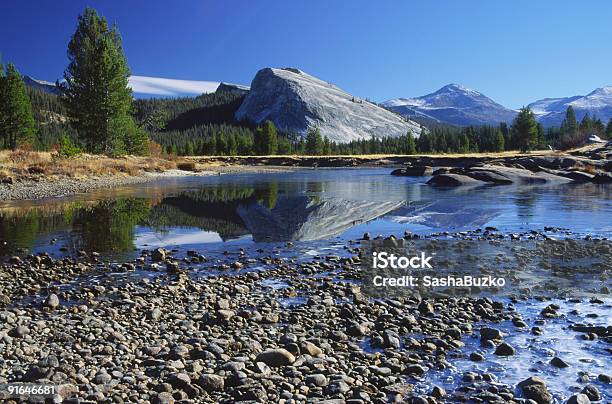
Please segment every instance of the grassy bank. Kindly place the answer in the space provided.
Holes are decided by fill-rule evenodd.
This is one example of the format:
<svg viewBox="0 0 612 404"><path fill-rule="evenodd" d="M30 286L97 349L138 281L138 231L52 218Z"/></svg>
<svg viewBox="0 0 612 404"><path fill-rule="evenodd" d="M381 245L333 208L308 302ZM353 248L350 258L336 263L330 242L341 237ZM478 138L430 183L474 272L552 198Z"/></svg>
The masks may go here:
<svg viewBox="0 0 612 404"><path fill-rule="evenodd" d="M57 153L45 152L37 152L19 150L15 151L0 151L0 182L5 183L13 183L17 181L40 180L60 180L64 178L83 179L107 176L136 176L146 172L162 172L177 167L177 160L165 158L128 156L119 158L113 158L104 156L84 154L74 158L62 158Z"/></svg>
<svg viewBox="0 0 612 404"><path fill-rule="evenodd" d="M78 180L112 176L119 177L131 177L149 173L160 173L176 169L187 171L225 171L220 167L235 166L259 166L314 167L389 166L411 163L420 163L444 165L452 165L456 162L466 161L475 162L485 162L490 160L525 156L526 154L517 152L454 154L391 155L348 155L314 156L293 155L287 156L188 156L184 157L168 156L154 157L128 156L117 158L85 154L69 158L62 158L57 153L25 151L21 150L13 151L0 151L0 182L6 184L25 181L56 181L64 179ZM564 153L547 151L532 151L528 156L564 155Z"/></svg>

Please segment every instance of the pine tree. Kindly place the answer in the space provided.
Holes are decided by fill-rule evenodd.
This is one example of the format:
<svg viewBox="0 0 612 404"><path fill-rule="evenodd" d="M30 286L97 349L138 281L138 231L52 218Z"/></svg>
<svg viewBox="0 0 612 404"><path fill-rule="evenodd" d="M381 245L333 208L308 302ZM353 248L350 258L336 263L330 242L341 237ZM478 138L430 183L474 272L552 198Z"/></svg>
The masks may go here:
<svg viewBox="0 0 612 404"><path fill-rule="evenodd" d="M505 150L505 141L503 133L500 129L496 129L494 132L493 139L493 151L497 152L501 152Z"/></svg>
<svg viewBox="0 0 612 404"><path fill-rule="evenodd" d="M601 120L602 119L596 118L594 118L593 121L593 132L598 135L601 136L605 133L605 126Z"/></svg>
<svg viewBox="0 0 612 404"><path fill-rule="evenodd" d="M133 108L132 92L128 85L129 70L123 50L121 38L116 26L110 27L104 17L99 16L93 8L86 8L83 15L79 16L77 28L68 45L68 55L70 63L64 73L65 82L58 83L72 124L87 150L94 153L117 154L129 153L142 154L147 151L147 137L143 130L136 126L131 115Z"/></svg>
<svg viewBox="0 0 612 404"><path fill-rule="evenodd" d="M411 155L416 154L417 150L416 149L416 143L415 138L412 132L408 132L406 136L406 142L405 146L406 154Z"/></svg>
<svg viewBox="0 0 612 404"><path fill-rule="evenodd" d="M586 134L590 133L593 129L593 120L588 112L584 115L584 116L580 123L579 128L581 132Z"/></svg>
<svg viewBox="0 0 612 404"><path fill-rule="evenodd" d="M545 143L545 133L544 128L541 123L537 122L537 138L535 147L540 148L544 147Z"/></svg>
<svg viewBox="0 0 612 404"><path fill-rule="evenodd" d="M513 137L516 139L518 148L524 152L531 150L537 143L538 130L537 126L537 122L533 113L528 107L522 107L512 124Z"/></svg>
<svg viewBox="0 0 612 404"><path fill-rule="evenodd" d="M305 153L309 155L321 155L323 150L323 140L319 128L315 126L312 126L308 128L306 139L305 149Z"/></svg>
<svg viewBox="0 0 612 404"><path fill-rule="evenodd" d="M322 154L325 155L331 155L332 153L331 143L327 137L326 135L323 140L323 145Z"/></svg>
<svg viewBox="0 0 612 404"><path fill-rule="evenodd" d="M17 147L34 141L36 132L36 127L32 112L32 108L23 79L13 64L9 63L5 71L4 66L0 65L0 138L3 143L3 147L13 149Z"/></svg>
<svg viewBox="0 0 612 404"><path fill-rule="evenodd" d="M561 125L561 135L568 135L572 136L572 135L576 134L577 130L578 130L578 126L575 113L573 108L570 104L566 111L566 115Z"/></svg>
<svg viewBox="0 0 612 404"><path fill-rule="evenodd" d="M611 118L608 123L606 129L606 135L608 139L612 139L612 118Z"/></svg>
<svg viewBox="0 0 612 404"><path fill-rule="evenodd" d="M278 137L276 128L273 122L269 120L266 120L263 126L262 141L262 155L273 155L277 153L278 147Z"/></svg>
<svg viewBox="0 0 612 404"><path fill-rule="evenodd" d="M468 135L465 133L461 133L459 136L459 150L457 150L461 153L468 153L470 150L470 141Z"/></svg>

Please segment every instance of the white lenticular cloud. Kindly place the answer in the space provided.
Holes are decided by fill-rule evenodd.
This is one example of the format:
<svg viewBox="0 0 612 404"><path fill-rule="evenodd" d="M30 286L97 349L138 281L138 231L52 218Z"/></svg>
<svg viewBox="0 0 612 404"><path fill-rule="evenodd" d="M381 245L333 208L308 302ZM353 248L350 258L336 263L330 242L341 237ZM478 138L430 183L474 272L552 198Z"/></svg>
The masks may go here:
<svg viewBox="0 0 612 404"><path fill-rule="evenodd" d="M167 96L192 95L197 95L205 93L215 92L220 82L183 80L153 77L139 76L130 76L129 81L129 85L132 89L134 93Z"/></svg>

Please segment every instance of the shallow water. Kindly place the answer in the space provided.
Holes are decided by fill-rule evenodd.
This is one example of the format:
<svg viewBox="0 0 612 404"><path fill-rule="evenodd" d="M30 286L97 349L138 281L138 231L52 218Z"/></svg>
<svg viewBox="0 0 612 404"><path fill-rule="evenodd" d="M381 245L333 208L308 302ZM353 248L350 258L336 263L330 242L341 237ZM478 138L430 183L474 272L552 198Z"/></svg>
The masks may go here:
<svg viewBox="0 0 612 404"><path fill-rule="evenodd" d="M211 250L221 250L229 247L289 241L317 247L328 246L330 240L341 241L360 237L364 232L401 235L405 231L424 233L465 230L492 226L504 231L543 230L547 226L565 228L564 236L577 237L588 234L612 238L612 187L608 185L582 184L547 185L516 188L509 186L451 189L438 189L425 185L426 177L393 177L387 168L375 169L341 169L307 170L285 173L231 175L166 179L155 182L71 197L34 201L3 202L0 207L0 253L5 255L24 250L35 252L47 251L54 255L70 254L79 250L98 251L104 256L122 259L133 256L134 250L159 246Z"/></svg>
<svg viewBox="0 0 612 404"><path fill-rule="evenodd" d="M290 173L179 178L65 198L36 201L4 202L0 207L0 255L47 251L54 256L73 255L79 250L96 251L113 262L134 258L140 249L159 247L180 249L173 255L180 259L191 249L206 256L206 263L189 265L194 276L213 276L229 272L216 269L215 265L237 259L239 247L250 257L258 257L260 247L263 255L307 261L326 254L345 255L346 241L357 239L366 233L401 236L406 231L421 234L470 230L491 226L505 232L543 231L547 227L563 228L549 232L556 237L581 238L587 235L612 239L612 189L611 185L571 184L514 188L507 186L460 189L436 189L425 184L426 178L392 177L389 169L336 169L330 170L304 170ZM513 304L529 326L520 332L510 322L497 325L511 335L505 340L517 349L517 354L509 358L496 357L492 351L483 349L476 338L465 337L464 358L454 358L449 369L428 372L424 381L416 384L417 392L428 393L434 384L450 390L460 385L464 372L475 370L491 372L501 382L513 385L529 376L537 374L545 378L558 403L562 402L582 384L576 382L580 372L587 371L608 402L612 397L605 386L595 380L598 373L608 373L612 365L605 341L586 341L567 327L573 322L589 322L600 325L610 325L610 301L602 304L559 302L564 317L544 321L542 336L533 336L529 331L539 317L539 311L549 303L532 298ZM81 283L126 281L132 278L153 277L159 273L146 270L124 273L117 266L100 274L87 274L62 287L69 289ZM269 279L261 282L259 293L288 288L289 284L283 279ZM307 301L303 290L295 296L289 295L278 301L284 307L302 306ZM555 369L548 363L555 353L572 365L566 369ZM479 350L487 359L479 364L468 360L469 353ZM337 278L337 273L325 272L319 275L341 282L356 282ZM596 318L585 318L588 313L597 314ZM262 270L261 265L246 270Z"/></svg>
<svg viewBox="0 0 612 404"><path fill-rule="evenodd" d="M428 393L433 385L438 385L450 391L463 384L461 379L465 373L471 371L479 373L487 372L493 374L498 382L513 385L531 376L538 376L545 380L556 402L565 402L570 396L579 392L585 386L576 379L582 374L589 374L589 383L597 386L603 397L602 402L611 402L612 392L608 386L596 379L599 373L609 373L612 368L612 360L608 351L610 344L600 339L591 341L582 339L582 334L569 329L569 324L583 324L609 326L610 304L594 304L587 301L573 302L556 299L542 302L531 299L514 305L528 326L520 330L509 321L494 326L509 335L503 339L516 349L516 355L507 357L494 356L494 348L482 348L476 334L463 339L466 345L462 351L465 357L451 360L452 366L442 371L431 370L427 375L426 382L417 383L416 389L421 393ZM536 324L540 311L551 303L561 306L559 318L547 319L541 324ZM553 367L549 362L555 355L561 358L570 366L566 368ZM469 354L477 350L485 356L485 361L477 362L469 361ZM533 325L538 325L543 331L541 335L535 336L529 331ZM585 318L586 314L597 315L597 318Z"/></svg>

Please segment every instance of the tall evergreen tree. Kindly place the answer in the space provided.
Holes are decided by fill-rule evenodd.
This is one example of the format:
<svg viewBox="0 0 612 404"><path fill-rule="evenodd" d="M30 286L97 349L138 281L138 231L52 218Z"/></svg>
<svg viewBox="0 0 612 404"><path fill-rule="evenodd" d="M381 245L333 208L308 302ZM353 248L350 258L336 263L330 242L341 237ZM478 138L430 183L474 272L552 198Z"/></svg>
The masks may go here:
<svg viewBox="0 0 612 404"><path fill-rule="evenodd" d="M323 144L322 153L324 155L331 155L332 153L332 149L330 140L329 140L326 135L323 140Z"/></svg>
<svg viewBox="0 0 612 404"><path fill-rule="evenodd" d="M408 132L406 136L406 140L405 149L406 154L411 155L416 154L417 150L416 149L416 141L414 136L412 132Z"/></svg>
<svg viewBox="0 0 612 404"><path fill-rule="evenodd" d="M566 115L561 125L561 135L573 135L577 133L578 127L576 116L572 105L568 106L566 111Z"/></svg>
<svg viewBox="0 0 612 404"><path fill-rule="evenodd" d="M605 126L601 120L600 118L593 118L593 122L592 129L594 133L601 136L605 133Z"/></svg>
<svg viewBox="0 0 612 404"><path fill-rule="evenodd" d="M502 132L499 128L494 130L494 133L492 141L492 151L499 152L501 152L505 150L505 140L503 132Z"/></svg>
<svg viewBox="0 0 612 404"><path fill-rule="evenodd" d="M528 107L522 107L512 124L513 137L517 140L517 145L523 152L531 150L537 143L538 131L537 122L533 113Z"/></svg>
<svg viewBox="0 0 612 404"><path fill-rule="evenodd" d="M23 144L34 141L36 131L36 127L32 112L32 108L23 79L13 64L9 63L5 70L3 65L0 65L0 138L4 148L14 149Z"/></svg>
<svg viewBox="0 0 612 404"><path fill-rule="evenodd" d="M276 128L273 122L269 120L266 120L263 126L263 136L262 155L273 155L277 153L278 147L278 136Z"/></svg>
<svg viewBox="0 0 612 404"><path fill-rule="evenodd" d="M465 133L461 133L459 136L459 152L462 153L468 153L470 150L470 141L468 135Z"/></svg>
<svg viewBox="0 0 612 404"><path fill-rule="evenodd" d="M540 148L545 147L545 133L544 128L542 124L538 122L537 125L537 138L535 147Z"/></svg>
<svg viewBox="0 0 612 404"><path fill-rule="evenodd" d="M582 134L583 133L590 133L593 129L593 120L588 112L584 115L584 116L580 123L579 128Z"/></svg>
<svg viewBox="0 0 612 404"><path fill-rule="evenodd" d="M96 153L116 154L131 153L143 154L147 151L147 134L136 126L132 117L133 105L132 91L128 86L129 69L123 50L121 38L116 25L110 27L104 17L98 15L94 9L87 7L83 14L79 16L77 28L68 45L68 57L70 62L64 73L65 82L58 83L72 124L88 151Z"/></svg>
<svg viewBox="0 0 612 404"><path fill-rule="evenodd" d="M607 139L612 139L612 118L611 118L608 123L606 129L606 136L609 138Z"/></svg>
<svg viewBox="0 0 612 404"><path fill-rule="evenodd" d="M323 140L320 131L318 127L312 127L312 126L308 128L306 139L305 149L305 153L309 155L321 155L323 150Z"/></svg>

